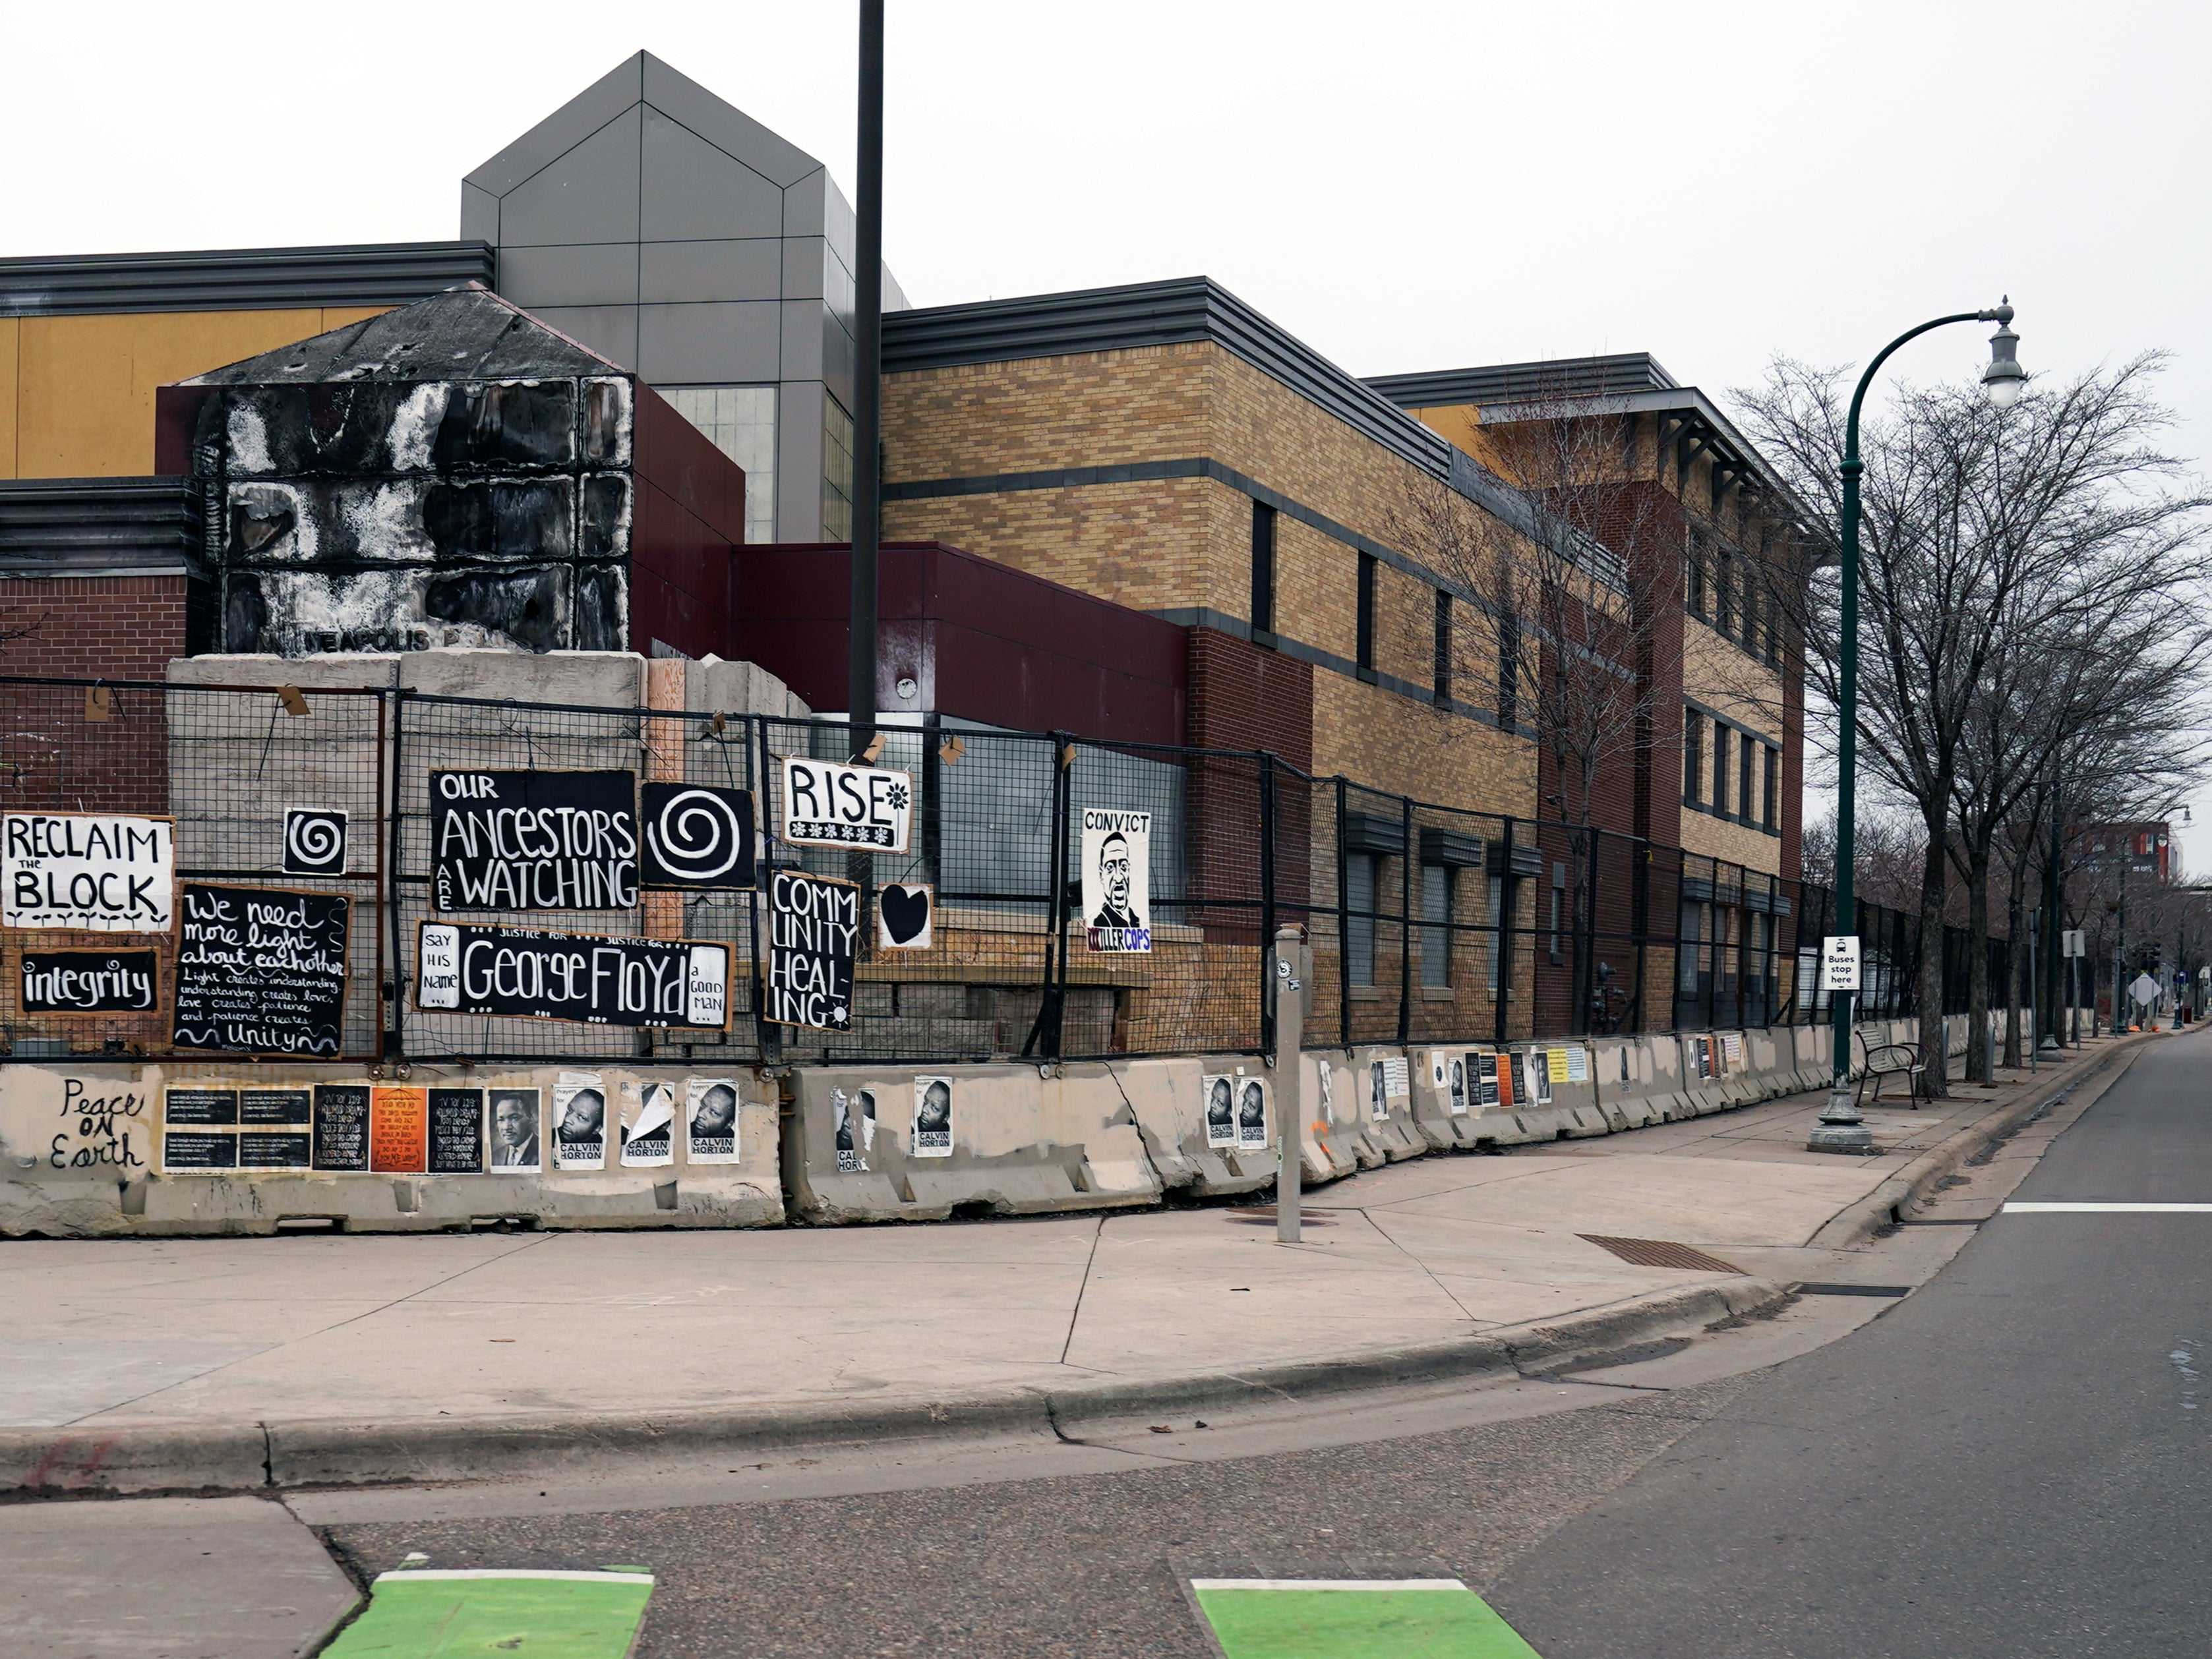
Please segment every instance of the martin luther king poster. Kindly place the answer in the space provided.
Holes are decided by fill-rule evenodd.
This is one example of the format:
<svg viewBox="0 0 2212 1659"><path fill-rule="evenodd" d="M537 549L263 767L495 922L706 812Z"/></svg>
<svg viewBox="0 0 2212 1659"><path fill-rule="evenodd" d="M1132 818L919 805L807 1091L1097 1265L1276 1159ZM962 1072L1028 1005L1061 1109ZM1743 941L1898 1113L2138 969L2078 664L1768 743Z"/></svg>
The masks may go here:
<svg viewBox="0 0 2212 1659"><path fill-rule="evenodd" d="M1152 947L1149 887L1149 849L1152 815L1147 813L1085 808L1083 813L1081 847L1081 894L1087 949L1103 953L1150 953Z"/></svg>

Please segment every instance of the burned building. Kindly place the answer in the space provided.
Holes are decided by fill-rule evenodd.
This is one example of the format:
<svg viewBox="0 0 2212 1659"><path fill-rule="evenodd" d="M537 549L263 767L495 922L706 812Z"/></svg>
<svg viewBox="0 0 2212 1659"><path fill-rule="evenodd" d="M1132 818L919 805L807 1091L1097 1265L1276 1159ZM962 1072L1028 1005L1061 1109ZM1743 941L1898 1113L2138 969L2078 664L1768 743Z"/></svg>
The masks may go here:
<svg viewBox="0 0 2212 1659"><path fill-rule="evenodd" d="M319 653L462 647L643 651L699 656L727 649L732 548L743 541L744 473L638 378L474 282L160 390L157 409L161 470L189 474L201 506L202 543L189 621L191 652Z"/></svg>

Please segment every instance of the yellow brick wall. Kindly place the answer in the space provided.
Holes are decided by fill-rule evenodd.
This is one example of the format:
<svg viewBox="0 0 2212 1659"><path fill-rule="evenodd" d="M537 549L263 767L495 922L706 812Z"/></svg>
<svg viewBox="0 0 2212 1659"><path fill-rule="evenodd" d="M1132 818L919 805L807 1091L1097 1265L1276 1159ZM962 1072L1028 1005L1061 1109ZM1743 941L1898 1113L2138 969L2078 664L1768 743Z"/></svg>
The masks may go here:
<svg viewBox="0 0 2212 1659"><path fill-rule="evenodd" d="M388 306L133 313L22 318L0 326L0 476L33 478L146 475L155 469L155 389L380 313Z"/></svg>
<svg viewBox="0 0 2212 1659"><path fill-rule="evenodd" d="M1314 770L1317 775L1340 773L1361 784L1441 806L1530 817L1535 803L1535 753L1534 744L1478 722L1340 675L1318 672L1315 675Z"/></svg>

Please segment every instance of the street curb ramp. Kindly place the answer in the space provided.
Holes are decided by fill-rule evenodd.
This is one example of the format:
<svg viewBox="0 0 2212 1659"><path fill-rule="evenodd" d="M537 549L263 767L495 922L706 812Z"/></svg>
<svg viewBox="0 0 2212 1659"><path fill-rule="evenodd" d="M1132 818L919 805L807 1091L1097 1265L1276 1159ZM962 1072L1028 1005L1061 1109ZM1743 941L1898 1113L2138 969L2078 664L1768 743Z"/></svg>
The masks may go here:
<svg viewBox="0 0 2212 1659"><path fill-rule="evenodd" d="M1094 1384L1062 1390L1020 1389L958 1400L801 1403L725 1410L521 1417L461 1417L385 1424L307 1421L198 1427L154 1426L94 1433L39 1430L0 1432L0 1490L19 1498L243 1492L496 1479L623 1456L746 1453L799 1447L1025 1433L1079 1440L1083 1426L1134 1417L1296 1404L1341 1394L1420 1384L1480 1384L1535 1375L1775 1311L1790 1299L1787 1285L1745 1276L1651 1295L1544 1323L1499 1329L1446 1341L1159 1378Z"/></svg>

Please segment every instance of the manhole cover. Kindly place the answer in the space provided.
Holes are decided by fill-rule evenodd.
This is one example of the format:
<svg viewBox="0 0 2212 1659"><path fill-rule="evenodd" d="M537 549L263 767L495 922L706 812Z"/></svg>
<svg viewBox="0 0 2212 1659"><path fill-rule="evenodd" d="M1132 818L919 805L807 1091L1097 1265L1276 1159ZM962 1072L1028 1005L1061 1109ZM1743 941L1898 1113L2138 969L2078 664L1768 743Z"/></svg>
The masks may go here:
<svg viewBox="0 0 2212 1659"><path fill-rule="evenodd" d="M1620 1259L1635 1265L1743 1275L1745 1270L1695 1248L1676 1242L1583 1234L1577 1236L1609 1251Z"/></svg>

